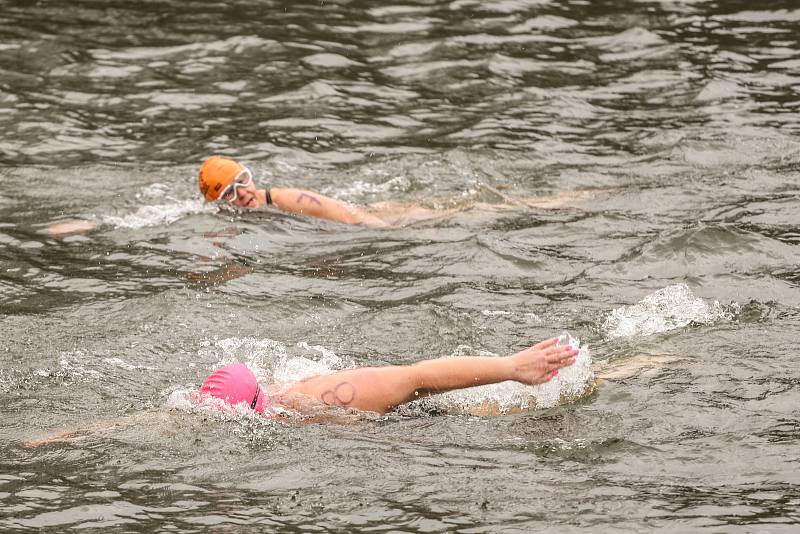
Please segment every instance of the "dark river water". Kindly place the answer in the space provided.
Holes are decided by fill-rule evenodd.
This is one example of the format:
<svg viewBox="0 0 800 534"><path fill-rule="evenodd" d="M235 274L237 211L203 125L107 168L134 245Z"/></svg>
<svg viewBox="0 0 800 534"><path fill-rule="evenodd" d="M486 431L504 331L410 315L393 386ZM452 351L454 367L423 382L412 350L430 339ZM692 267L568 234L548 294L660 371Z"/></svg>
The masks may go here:
<svg viewBox="0 0 800 534"><path fill-rule="evenodd" d="M800 266L800 2L691 1L413 0L399 4L377 2L0 0L0 530L16 532L83 528L111 532L625 532L797 532L800 527ZM595 365L626 365L637 372L601 384L590 396L521 414L487 417L462 414L485 397L502 403L547 393L511 384L452 394L387 415L322 424L299 424L205 410L191 402L204 377L226 362L245 361L264 380L284 383L316 373L362 365L401 364L446 355L507 354L565 330L580 338ZM211 153L237 157L251 165L259 183L308 188L360 205L389 202L462 210L449 216L379 230L267 213L242 213L203 204L197 190L196 168ZM47 226L73 217L97 223L93 232L55 239ZM24 442L84 426L77 439L27 449ZM490 207L529 198L554 197L560 201L501 210ZM569 386L569 376L549 384L551 396Z"/></svg>

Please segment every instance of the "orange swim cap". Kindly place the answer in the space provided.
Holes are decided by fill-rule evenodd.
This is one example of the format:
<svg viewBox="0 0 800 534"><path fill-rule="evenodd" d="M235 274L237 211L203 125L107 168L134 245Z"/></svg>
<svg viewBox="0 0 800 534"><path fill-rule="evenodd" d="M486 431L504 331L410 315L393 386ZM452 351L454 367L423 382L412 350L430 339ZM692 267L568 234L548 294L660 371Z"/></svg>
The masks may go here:
<svg viewBox="0 0 800 534"><path fill-rule="evenodd" d="M201 192L207 201L212 201L217 200L226 187L244 171L245 167L231 158L219 156L212 156L204 161L199 170L199 187Z"/></svg>

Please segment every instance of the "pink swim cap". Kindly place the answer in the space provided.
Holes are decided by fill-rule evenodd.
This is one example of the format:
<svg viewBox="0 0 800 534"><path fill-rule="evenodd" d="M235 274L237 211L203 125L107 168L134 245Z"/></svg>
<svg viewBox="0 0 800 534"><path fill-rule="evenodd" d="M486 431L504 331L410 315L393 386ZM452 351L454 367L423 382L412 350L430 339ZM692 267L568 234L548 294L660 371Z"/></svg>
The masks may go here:
<svg viewBox="0 0 800 534"><path fill-rule="evenodd" d="M204 382L200 389L200 395L208 395L222 400L232 405L243 403L247 404L250 408L259 413L263 413L268 400L257 382L255 375L243 364L237 363L225 366L213 372Z"/></svg>

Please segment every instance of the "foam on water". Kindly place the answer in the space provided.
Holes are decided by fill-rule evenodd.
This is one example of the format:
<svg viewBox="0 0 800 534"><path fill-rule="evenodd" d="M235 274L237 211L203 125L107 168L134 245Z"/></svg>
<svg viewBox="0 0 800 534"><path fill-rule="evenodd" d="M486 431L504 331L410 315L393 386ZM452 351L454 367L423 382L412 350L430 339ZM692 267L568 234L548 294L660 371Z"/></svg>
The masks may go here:
<svg viewBox="0 0 800 534"><path fill-rule="evenodd" d="M329 374L344 367L344 362L335 352L318 345L310 346L304 342L299 342L296 347L317 353L321 356L318 360L300 356L288 358L280 362L274 371L274 378L276 383L281 384L286 384L299 381L313 376L320 375Z"/></svg>
<svg viewBox="0 0 800 534"><path fill-rule="evenodd" d="M283 343L267 338L260 339L252 337L230 338L204 342L199 355L204 358L210 355L217 358L217 362L209 368L209 372L226 364L241 362L246 364L254 373L262 384L277 384L281 386L289 384L317 375L329 374L337 370L355 366L353 362L346 362L333 351L318 345L310 345L305 342L300 342L293 348L291 353Z"/></svg>
<svg viewBox="0 0 800 534"><path fill-rule="evenodd" d="M97 354L80 350L73 351L61 351L58 355L58 359L56 365L38 367L26 372L22 372L15 370L0 370L0 392L8 392L14 389L28 389L40 387L47 384L63 384L96 383L108 388L114 386L113 381L109 378L114 372L113 368L117 368L127 371L157 371L156 367L132 364L119 357L109 357L99 358Z"/></svg>
<svg viewBox="0 0 800 534"><path fill-rule="evenodd" d="M346 198L356 197L357 198L369 195L382 194L390 192L407 192L411 187L411 182L409 178L405 176L395 176L385 181L374 183L361 180L355 180L347 186L343 188L330 188L327 192L332 195L338 194Z"/></svg>
<svg viewBox="0 0 800 534"><path fill-rule="evenodd" d="M23 371L12 369L0 369L0 392L6 393L18 389L34 389L48 383L71 383L89 381L96 381L104 376L101 372L93 368L94 359L82 351L60 352L57 366L35 368L28 371Z"/></svg>
<svg viewBox="0 0 800 534"><path fill-rule="evenodd" d="M192 395L197 391L187 388L180 388L167 393L167 398L164 404L165 408L170 409L174 409L184 411L191 411L196 405Z"/></svg>
<svg viewBox="0 0 800 534"><path fill-rule="evenodd" d="M695 296L686 284L675 284L661 289L645 297L636 304L614 309L604 322L602 328L610 338L652 335L684 327L692 323L711 324L721 321L729 321L738 313L739 307L736 303L724 308L717 300L709 303Z"/></svg>
<svg viewBox="0 0 800 534"><path fill-rule="evenodd" d="M271 380L271 373L277 362L287 359L287 351L284 344L268 338L261 339L253 337L238 338L234 337L206 342L200 351L200 357L204 359L208 356L217 357L217 361L209 370L209 372L224 365L241 362L247 364L259 379Z"/></svg>
<svg viewBox="0 0 800 534"><path fill-rule="evenodd" d="M122 369L130 371L137 370L145 370L152 371L156 370L156 368L148 366L137 365L131 364L120 358L116 357L112 358L103 358L103 362L110 365L122 368Z"/></svg>
<svg viewBox="0 0 800 534"><path fill-rule="evenodd" d="M200 396L197 390L182 388L170 392L163 406L168 409L198 414L226 425L226 429L234 435L252 442L257 442L261 445L267 443L274 435L274 426L276 422L271 418L255 412L244 403L234 406L228 404L221 400L206 396ZM270 413L280 411L267 408L266 413Z"/></svg>
<svg viewBox="0 0 800 534"><path fill-rule="evenodd" d="M160 226L172 223L188 215L206 212L212 213L219 209L212 205L208 205L199 199L192 199L163 204L147 204L138 208L135 212L119 216L115 215L105 215L99 217L101 222L118 228L137 229L145 227Z"/></svg>
<svg viewBox="0 0 800 534"><path fill-rule="evenodd" d="M83 351L78 350L76 351L67 351L59 353L59 368L54 370L44 369L36 369L36 375L43 377L54 377L67 380L79 380L87 377L98 378L102 376L100 372L92 368L93 359L87 356Z"/></svg>

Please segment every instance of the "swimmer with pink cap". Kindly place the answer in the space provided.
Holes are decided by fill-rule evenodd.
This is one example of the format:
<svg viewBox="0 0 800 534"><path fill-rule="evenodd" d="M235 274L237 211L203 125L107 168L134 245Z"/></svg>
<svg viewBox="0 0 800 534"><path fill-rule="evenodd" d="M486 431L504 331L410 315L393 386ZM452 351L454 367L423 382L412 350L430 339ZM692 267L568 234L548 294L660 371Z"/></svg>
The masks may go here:
<svg viewBox="0 0 800 534"><path fill-rule="evenodd" d="M200 389L201 396L210 397L234 406L242 405L262 415L272 407L286 408L292 411L303 411L316 405L340 406L357 410L385 413L402 404L436 393L511 380L530 385L543 384L557 376L560 370L575 363L579 350L576 346L559 344L559 339L554 337L505 357L448 357L421 361L411 365L356 368L315 376L281 389L280 395L269 396L259 385L254 373L241 363L227 365L213 372L204 382ZM601 381L628 378L643 368L653 368L670 360L641 358L616 366L603 365L595 383L595 375L590 375L583 394L590 394ZM26 442L23 446L27 448L78 439L87 433L116 429L125 422L118 418L105 424L94 424L88 427L73 429L44 438ZM468 412L478 416L507 414L532 409L535 405L522 406L510 410L506 408L484 403L470 408ZM127 424L141 423L139 414L128 418ZM315 407L312 415L320 415ZM322 418L314 421L324 422L329 419Z"/></svg>
<svg viewBox="0 0 800 534"><path fill-rule="evenodd" d="M266 407L270 405L269 398L264 393L252 371L243 364L235 363L223 367L213 372L204 382L200 390L200 394L219 399L233 406L244 403L257 413L264 413Z"/></svg>
<svg viewBox="0 0 800 534"><path fill-rule="evenodd" d="M200 393L223 401L231 405L245 404L258 413L262 413L277 400L303 396L315 403L381 413L387 413L399 405L436 393L511 380L531 385L545 383L558 374L558 370L574 363L579 350L569 345L558 345L558 338L551 338L512 355L504 357L450 357L422 361L411 365L355 368L312 377L290 386L280 397L269 398L259 385L254 374L243 364L229 364L215 371L203 382Z"/></svg>

